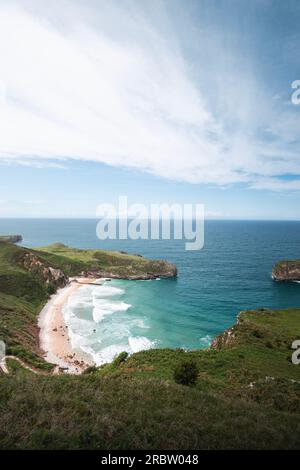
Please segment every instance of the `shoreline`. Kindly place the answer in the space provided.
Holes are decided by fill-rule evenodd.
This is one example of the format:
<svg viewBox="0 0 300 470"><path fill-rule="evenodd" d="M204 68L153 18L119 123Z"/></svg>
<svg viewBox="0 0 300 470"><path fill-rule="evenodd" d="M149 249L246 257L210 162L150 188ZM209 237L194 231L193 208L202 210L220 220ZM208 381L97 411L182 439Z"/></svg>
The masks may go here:
<svg viewBox="0 0 300 470"><path fill-rule="evenodd" d="M38 325L40 329L39 336L39 346L43 352L43 356L46 361L56 366L56 372L63 372L75 374L80 374L88 367L94 364L91 357L83 352L73 349L71 343L68 333L68 328L65 322L63 314L63 309L70 296L83 285L96 283L99 279L85 278L76 277L70 280L70 283L66 286L57 290L57 291L50 299L41 311L38 317Z"/></svg>

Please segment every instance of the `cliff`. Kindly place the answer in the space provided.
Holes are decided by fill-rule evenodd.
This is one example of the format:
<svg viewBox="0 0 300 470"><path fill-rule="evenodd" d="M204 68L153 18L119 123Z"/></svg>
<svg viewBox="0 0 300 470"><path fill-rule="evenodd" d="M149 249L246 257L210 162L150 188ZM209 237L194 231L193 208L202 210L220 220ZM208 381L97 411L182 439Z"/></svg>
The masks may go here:
<svg viewBox="0 0 300 470"><path fill-rule="evenodd" d="M23 239L21 235L0 235L0 241L6 242L9 243L17 243L22 241Z"/></svg>
<svg viewBox="0 0 300 470"><path fill-rule="evenodd" d="M175 265L163 260L151 260L139 255L133 255L123 252L100 250L86 250L71 248L59 243L35 250L35 254L58 268L63 270L66 275L71 276L82 275L82 276L118 278L118 279L141 280L160 278L171 278L177 276L177 269Z"/></svg>
<svg viewBox="0 0 300 470"><path fill-rule="evenodd" d="M43 260L38 257L30 252L26 252L24 255L22 264L25 269L33 274L37 276L47 284L52 285L56 288L66 286L69 281L69 279L62 270L54 267L50 265Z"/></svg>
<svg viewBox="0 0 300 470"><path fill-rule="evenodd" d="M274 265L272 272L272 278L277 281L300 281L300 260L287 260L285 261L280 261Z"/></svg>

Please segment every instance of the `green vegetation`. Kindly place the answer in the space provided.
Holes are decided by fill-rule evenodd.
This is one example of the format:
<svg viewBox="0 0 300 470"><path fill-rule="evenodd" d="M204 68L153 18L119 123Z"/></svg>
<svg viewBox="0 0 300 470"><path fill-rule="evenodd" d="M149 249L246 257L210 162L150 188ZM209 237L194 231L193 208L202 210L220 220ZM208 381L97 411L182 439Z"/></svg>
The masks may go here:
<svg viewBox="0 0 300 470"><path fill-rule="evenodd" d="M42 279L38 279L34 274L27 271L22 265L22 259L27 250L5 242L0 242L0 339L5 341L8 355L15 355L26 361L35 367L39 367L47 370L52 369L52 366L46 363L41 356L41 352L38 343L38 336L37 315L48 298L48 291L49 287Z"/></svg>
<svg viewBox="0 0 300 470"><path fill-rule="evenodd" d="M84 250L71 248L59 243L35 250L35 253L42 257L53 265L63 270L67 275L72 276L76 275L82 272L87 273L99 272L103 275L109 277L117 276L115 277L134 278L152 276L176 275L176 270L175 266L161 260L150 260L138 255L130 255L123 252L119 252L99 250Z"/></svg>
<svg viewBox="0 0 300 470"><path fill-rule="evenodd" d="M140 352L129 357L123 352L110 364L89 368L82 376L50 375L51 367L43 361L38 346L37 314L55 286L44 278L34 264L65 270L69 275L90 269L121 267L127 254L76 250L60 245L52 246L48 249L28 250L0 241L0 338L8 344L8 354L15 355L41 370L42 374L34 374L13 360L7 360L10 375L0 374L0 449L7 449L141 449L155 449L286 448L300 448L300 366L291 364L292 342L300 337L300 309L274 310L265 309L243 312L239 315L237 324L214 340L214 348L187 352L183 350L157 349ZM141 257L130 257L136 262L148 263ZM195 384L190 387L181 384Z"/></svg>
<svg viewBox="0 0 300 470"><path fill-rule="evenodd" d="M225 346L226 333L220 337L214 349L186 352L182 350L158 349L141 352L98 368L93 368L81 376L43 376L35 375L10 362L11 375L0 377L0 448L59 448L156 449L277 448L298 448L300 441L300 367L291 363L291 343L296 337L300 338L300 308L280 311L262 310L242 313ZM199 375L195 386L188 387L175 383L174 371L186 364L194 363Z"/></svg>
<svg viewBox="0 0 300 470"><path fill-rule="evenodd" d="M193 360L186 361L186 360L177 365L176 369L175 367L174 375L174 379L177 384L179 384L189 386L193 386L196 384L198 376L198 370L197 363Z"/></svg>
<svg viewBox="0 0 300 470"><path fill-rule="evenodd" d="M116 356L113 362L113 366L115 367L119 367L118 366L125 362L128 357L128 353L126 351L122 351L118 356Z"/></svg>

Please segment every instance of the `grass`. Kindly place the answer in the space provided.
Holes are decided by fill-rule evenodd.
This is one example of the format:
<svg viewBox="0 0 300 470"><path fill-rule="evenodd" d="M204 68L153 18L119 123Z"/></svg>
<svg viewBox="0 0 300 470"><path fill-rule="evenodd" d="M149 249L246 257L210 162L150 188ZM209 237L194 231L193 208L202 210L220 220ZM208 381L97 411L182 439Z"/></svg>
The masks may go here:
<svg viewBox="0 0 300 470"><path fill-rule="evenodd" d="M182 350L156 349L137 353L124 360L105 365L79 377L71 376L36 376L16 365L9 364L13 372L12 376L0 376L0 448L79 449L177 449L291 449L300 447L300 368L291 363L291 344L299 330L300 308L288 310L242 312L238 326L234 327L235 340L225 348L186 352ZM175 384L174 371L183 360L194 360L199 371L196 385L191 387ZM271 336L274 341L274 349L266 345Z"/></svg>
<svg viewBox="0 0 300 470"><path fill-rule="evenodd" d="M32 375L16 369L14 376L0 378L0 448L6 449L184 449L257 448L262 449L295 448L299 447L300 431L298 410L277 409L273 404L261 402L248 395L243 397L234 396L178 385L171 381L152 377L138 377L125 374L100 376L96 374L86 375L79 377L45 377ZM265 391L269 401L270 390ZM296 397L300 391L295 390Z"/></svg>
<svg viewBox="0 0 300 470"><path fill-rule="evenodd" d="M162 275L173 266L163 260L149 260L141 256L113 251L97 250L84 250L68 247L59 243L34 250L37 254L57 267L61 268L68 276L73 276L82 271L105 271L120 276L152 274Z"/></svg>

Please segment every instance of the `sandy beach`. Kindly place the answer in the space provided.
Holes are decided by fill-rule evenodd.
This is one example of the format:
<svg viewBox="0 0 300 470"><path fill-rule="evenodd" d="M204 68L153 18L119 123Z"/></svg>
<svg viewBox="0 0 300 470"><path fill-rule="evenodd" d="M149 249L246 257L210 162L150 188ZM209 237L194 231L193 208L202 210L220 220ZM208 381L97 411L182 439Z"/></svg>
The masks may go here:
<svg viewBox="0 0 300 470"><path fill-rule="evenodd" d="M88 355L78 351L73 350L70 341L68 333L68 328L64 321L63 312L63 308L71 295L83 285L94 283L99 279L83 278L73 278L67 286L58 290L57 293L52 296L50 300L45 306L40 313L38 323L40 330L40 346L44 353L45 360L53 364L57 365L57 372L62 371L67 373L80 374L89 366L93 364L92 359Z"/></svg>

